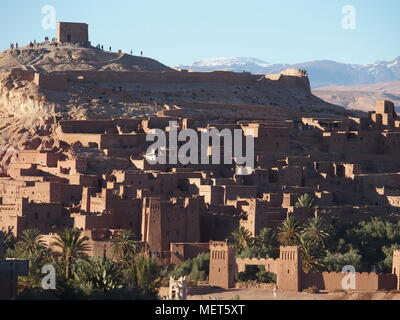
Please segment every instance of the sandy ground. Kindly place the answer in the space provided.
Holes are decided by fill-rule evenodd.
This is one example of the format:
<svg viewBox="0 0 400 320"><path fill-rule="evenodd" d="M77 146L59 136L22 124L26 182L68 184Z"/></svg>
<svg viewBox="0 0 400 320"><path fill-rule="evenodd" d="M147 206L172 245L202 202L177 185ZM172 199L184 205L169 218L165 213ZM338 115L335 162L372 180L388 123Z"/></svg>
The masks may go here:
<svg viewBox="0 0 400 320"><path fill-rule="evenodd" d="M400 300L400 292L322 292L315 294L288 292L282 292L278 290L275 298L272 289L246 288L239 288L227 290L213 287L202 287L198 288L191 288L189 291L188 300ZM168 288L160 288L160 296L164 297L168 295Z"/></svg>

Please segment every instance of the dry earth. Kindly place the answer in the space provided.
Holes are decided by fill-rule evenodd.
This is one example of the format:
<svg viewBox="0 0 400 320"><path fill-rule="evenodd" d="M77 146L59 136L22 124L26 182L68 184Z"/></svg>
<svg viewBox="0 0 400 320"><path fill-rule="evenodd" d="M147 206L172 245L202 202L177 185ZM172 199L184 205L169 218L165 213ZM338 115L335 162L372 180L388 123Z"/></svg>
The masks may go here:
<svg viewBox="0 0 400 320"><path fill-rule="evenodd" d="M314 94L320 98L333 104L339 105L347 108L361 110L366 112L374 110L376 100L383 99L390 100L394 103L396 107L400 107L400 81L393 81L395 82L390 82L367 85L347 86L324 87L312 90Z"/></svg>
<svg viewBox="0 0 400 320"><path fill-rule="evenodd" d="M202 287L189 290L188 300L400 300L400 292L347 292L343 291L333 292L322 292L315 294L304 293L286 292L277 291L276 297L275 297L272 289L256 288L237 288L228 290L212 287ZM160 288L160 297L164 297L168 295L168 288Z"/></svg>
<svg viewBox="0 0 400 320"><path fill-rule="evenodd" d="M70 44L60 44L56 46L51 43L43 43L31 48L29 46L19 47L19 53L15 50L7 50L0 53L0 72L9 72L13 68L24 66L28 68L34 68L35 70L48 72L55 71L79 70L116 71L155 71L160 72L165 71L169 71L173 72L174 70L153 59L125 54L121 54L114 52L105 51L92 47L86 47Z"/></svg>

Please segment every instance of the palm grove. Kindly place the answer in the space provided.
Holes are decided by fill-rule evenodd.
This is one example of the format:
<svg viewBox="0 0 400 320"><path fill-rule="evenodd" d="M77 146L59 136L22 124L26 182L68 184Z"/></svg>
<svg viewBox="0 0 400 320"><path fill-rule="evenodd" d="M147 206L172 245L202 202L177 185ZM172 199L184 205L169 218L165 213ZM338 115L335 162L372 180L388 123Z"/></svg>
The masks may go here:
<svg viewBox="0 0 400 320"><path fill-rule="evenodd" d="M319 271L340 272L345 265L353 265L357 272L367 272L374 271L388 274L391 270L393 250L400 248L400 222L395 216L384 219L371 218L370 220L358 222L342 222L338 219L331 219L329 225L322 215L314 213L319 211L312 196L306 194L299 197L296 206L308 209L310 217L302 226L293 216L289 216L276 230L266 228L261 230L254 238L249 231L242 227L232 234L232 240L235 250L236 256L242 258L277 258L279 254L279 246L300 246L302 253L303 271L307 273ZM267 282L274 281L274 275L268 273L260 267L249 266L244 273L238 274L238 280L257 280L261 282Z"/></svg>
<svg viewBox="0 0 400 320"><path fill-rule="evenodd" d="M160 266L142 250L138 248L131 231L122 231L112 240L113 260L107 258L105 252L103 257L88 258L88 238L83 236L79 229L66 229L60 232L48 247L43 240L43 235L36 229L23 230L21 237L17 241L11 233L0 232L0 243L4 249L0 254L0 258L16 258L29 260L30 266L29 276L19 278L19 295L21 299L157 299L160 285L167 285L170 276L178 277L186 276L191 283L207 282L210 258L209 253L204 253L177 266ZM373 218L368 221L345 223L336 218L328 225L322 216L314 214L317 208L312 197L306 194L300 197L296 205L308 209L310 217L302 226L293 216L289 216L275 231L269 228L263 229L254 237L243 227L232 233L230 241L234 245L236 257L245 258L276 258L279 254L279 246L300 246L302 251L303 266L304 272L323 271L331 271L340 272L345 265L353 265L358 272L371 271L390 272L393 250L400 249L400 223L396 217L389 217L384 220ZM258 267L250 266L246 271L237 275L237 281L255 280L259 282L275 282L275 276ZM54 266L57 276L57 285L55 290L43 290L41 282L43 277L42 268L45 264Z"/></svg>
<svg viewBox="0 0 400 320"><path fill-rule="evenodd" d="M23 231L18 242L11 234L2 232L0 238L6 249L3 255L8 258L28 259L30 263L29 277L19 277L18 290L20 299L101 299L105 298L126 299L152 299L157 297L157 290L160 283L160 266L137 249L133 234L129 231L122 231L113 240L112 246L115 259L111 260L105 257L89 258L87 254L88 248L88 238L83 236L79 229L66 229L59 233L49 247L44 244L43 237L38 230L28 229ZM56 290L42 290L42 267L46 265L54 265L56 272Z"/></svg>

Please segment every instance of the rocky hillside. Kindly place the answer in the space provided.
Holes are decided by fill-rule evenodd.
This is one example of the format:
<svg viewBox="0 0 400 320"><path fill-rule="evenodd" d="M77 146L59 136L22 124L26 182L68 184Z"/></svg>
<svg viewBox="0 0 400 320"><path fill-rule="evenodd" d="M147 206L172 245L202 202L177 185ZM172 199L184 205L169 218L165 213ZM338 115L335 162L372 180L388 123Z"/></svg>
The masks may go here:
<svg viewBox="0 0 400 320"><path fill-rule="evenodd" d="M48 43L46 44L39 44L32 47L27 46L19 48L19 50L7 50L0 53L0 72L8 72L17 67L33 68L34 70L50 72L55 71L88 70L92 70L103 71L107 70L120 71L152 71L156 72L171 71L175 71L153 59L112 52L105 51L92 47L83 47L78 45L68 44L54 44Z"/></svg>
<svg viewBox="0 0 400 320"><path fill-rule="evenodd" d="M365 111L374 111L376 100L382 100L380 99L391 100L397 108L400 108L400 81L394 81L392 82L378 83L369 85L347 86L342 86L324 87L312 90L314 94L324 100L334 104L342 106L349 109L355 109Z"/></svg>

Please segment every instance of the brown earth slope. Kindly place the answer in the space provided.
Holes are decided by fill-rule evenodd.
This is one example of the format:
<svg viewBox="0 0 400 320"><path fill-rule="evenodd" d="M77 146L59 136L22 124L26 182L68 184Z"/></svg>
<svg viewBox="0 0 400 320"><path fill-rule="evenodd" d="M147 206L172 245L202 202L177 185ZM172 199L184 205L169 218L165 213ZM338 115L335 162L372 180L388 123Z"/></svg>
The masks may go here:
<svg viewBox="0 0 400 320"><path fill-rule="evenodd" d="M383 99L390 100L394 103L396 107L400 107L400 81L396 81L392 82L387 82L368 85L345 86L324 87L312 90L314 94L322 99L331 103L345 107L349 109L353 109L365 111L373 111L375 106L375 101Z"/></svg>
<svg viewBox="0 0 400 320"><path fill-rule="evenodd" d="M175 71L153 59L105 51L92 47L86 47L70 44L60 44L56 45L48 43L49 44L41 44L32 48L28 46L21 47L19 51L15 50L7 50L0 53L0 72L8 72L17 67L21 67L34 68L39 71L44 71L48 72L57 71L86 70L93 70L102 71L106 70L121 71L151 71L155 72L170 71Z"/></svg>

